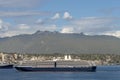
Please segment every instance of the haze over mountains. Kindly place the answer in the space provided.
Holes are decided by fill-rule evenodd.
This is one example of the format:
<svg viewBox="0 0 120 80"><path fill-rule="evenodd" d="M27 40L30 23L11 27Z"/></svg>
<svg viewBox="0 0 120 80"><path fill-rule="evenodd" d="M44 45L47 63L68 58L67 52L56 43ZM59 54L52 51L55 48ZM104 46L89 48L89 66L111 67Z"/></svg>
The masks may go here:
<svg viewBox="0 0 120 80"><path fill-rule="evenodd" d="M78 34L76 33L66 34L57 32L41 31L37 31L36 33L32 34L27 34L21 35L10 37L0 38L0 52L6 52L11 53L9 52L26 53L30 53L49 54L55 53L70 54L78 54L85 53L89 54L93 53L98 54L107 54L105 53L114 54L120 54L120 39L112 36L98 35L91 36L89 35L85 35L82 33Z"/></svg>

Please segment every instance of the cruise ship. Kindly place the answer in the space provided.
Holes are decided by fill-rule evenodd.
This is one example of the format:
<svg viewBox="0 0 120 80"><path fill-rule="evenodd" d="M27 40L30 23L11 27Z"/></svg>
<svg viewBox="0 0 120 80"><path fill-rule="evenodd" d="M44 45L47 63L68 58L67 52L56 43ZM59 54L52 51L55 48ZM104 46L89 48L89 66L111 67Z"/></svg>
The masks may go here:
<svg viewBox="0 0 120 80"><path fill-rule="evenodd" d="M87 61L74 59L73 58L72 60L70 55L68 56L66 55L64 60L57 60L43 61L37 61L39 62L35 61L30 62L32 61L28 61L26 62L21 65L15 66L15 67L18 71L33 72L95 72L96 70L96 65L92 65L94 64Z"/></svg>

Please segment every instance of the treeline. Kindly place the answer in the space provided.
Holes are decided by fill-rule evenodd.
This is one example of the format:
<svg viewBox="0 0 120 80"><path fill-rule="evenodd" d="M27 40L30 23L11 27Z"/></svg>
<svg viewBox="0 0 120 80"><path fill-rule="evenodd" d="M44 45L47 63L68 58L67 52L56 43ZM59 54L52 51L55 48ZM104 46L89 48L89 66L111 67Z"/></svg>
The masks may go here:
<svg viewBox="0 0 120 80"><path fill-rule="evenodd" d="M46 59L51 59L59 57L64 58L65 55L71 55L72 58L75 59L87 60L94 61L101 61L99 62L103 63L104 66L104 63L108 64L112 65L110 64L115 64L120 65L120 54L63 54L59 53L49 54L17 54L16 52L17 58L17 60L24 60L25 58L29 58L29 59L33 57L33 56L36 57L41 57L41 56L45 58ZM13 55L16 53L10 53L12 54L8 53L6 54L11 55L15 56ZM14 58L14 57L10 57L10 59Z"/></svg>
<svg viewBox="0 0 120 80"><path fill-rule="evenodd" d="M93 61L97 60L103 62L107 62L109 64L120 64L120 55L118 54L81 54L79 55L74 55L73 54L74 58L78 57L83 60L93 60Z"/></svg>

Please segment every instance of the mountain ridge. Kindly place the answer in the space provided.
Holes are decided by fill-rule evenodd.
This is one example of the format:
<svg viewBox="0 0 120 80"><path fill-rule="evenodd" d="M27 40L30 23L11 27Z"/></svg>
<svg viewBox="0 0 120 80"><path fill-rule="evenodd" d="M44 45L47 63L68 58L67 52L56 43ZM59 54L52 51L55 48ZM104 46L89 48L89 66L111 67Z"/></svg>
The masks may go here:
<svg viewBox="0 0 120 80"><path fill-rule="evenodd" d="M6 52L11 53L9 52L24 53L29 53L46 54L58 53L67 54L80 54L82 53L87 54L85 53L89 54L93 53L98 54L119 54L120 52L120 39L116 37L112 36L100 35L86 35L83 33L60 33L56 31L52 32L48 31L38 31L32 34L24 34L11 37L0 38L0 51L2 52Z"/></svg>

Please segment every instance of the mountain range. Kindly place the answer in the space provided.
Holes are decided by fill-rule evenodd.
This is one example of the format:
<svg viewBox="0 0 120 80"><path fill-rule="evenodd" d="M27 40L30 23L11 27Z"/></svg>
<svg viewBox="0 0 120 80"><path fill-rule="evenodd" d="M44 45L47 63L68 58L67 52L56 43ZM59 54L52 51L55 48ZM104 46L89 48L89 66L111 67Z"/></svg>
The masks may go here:
<svg viewBox="0 0 120 80"><path fill-rule="evenodd" d="M24 34L11 37L8 37L0 38L0 52L5 52L12 53L16 52L17 53L28 53L46 54L61 53L64 54L120 54L120 38L114 37L115 36L98 35L86 35L83 33L61 33L54 31L56 32L44 31L38 31L33 34Z"/></svg>

